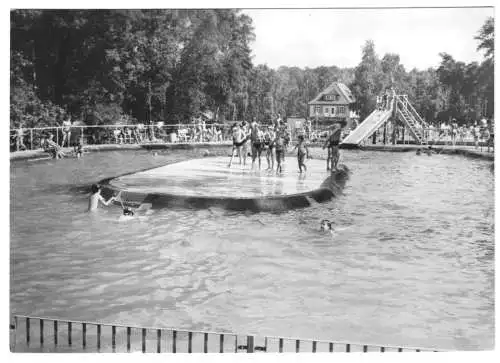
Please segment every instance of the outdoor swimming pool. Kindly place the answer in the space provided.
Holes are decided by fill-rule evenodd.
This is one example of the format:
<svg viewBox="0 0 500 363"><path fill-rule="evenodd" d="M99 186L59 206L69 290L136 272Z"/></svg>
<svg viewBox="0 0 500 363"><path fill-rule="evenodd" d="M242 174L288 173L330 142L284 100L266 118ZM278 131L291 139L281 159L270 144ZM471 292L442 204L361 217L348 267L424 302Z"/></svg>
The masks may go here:
<svg viewBox="0 0 500 363"><path fill-rule="evenodd" d="M11 170L11 312L41 316L153 326L170 326L194 329L277 335L447 349L491 349L494 345L494 180L489 162L448 155L417 156L413 153L392 153L343 151L342 161L353 171L343 194L330 202L280 214L227 212L223 210L156 210L145 218L121 222L119 207L103 209L93 215L86 213L88 185L104 178L199 156L201 151L165 151L155 157L147 151L121 152L88 153L82 160L69 159L38 162L12 162ZM337 232L332 236L319 233L319 221L325 218L336 221ZM292 165L287 171L296 174L295 160L288 157Z"/></svg>

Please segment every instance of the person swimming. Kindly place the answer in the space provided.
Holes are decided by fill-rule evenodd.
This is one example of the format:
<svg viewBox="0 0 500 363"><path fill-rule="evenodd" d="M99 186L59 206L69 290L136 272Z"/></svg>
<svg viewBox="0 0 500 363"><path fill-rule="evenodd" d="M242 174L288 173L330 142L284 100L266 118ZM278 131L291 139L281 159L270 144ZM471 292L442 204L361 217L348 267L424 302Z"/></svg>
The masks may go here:
<svg viewBox="0 0 500 363"><path fill-rule="evenodd" d="M104 205L107 206L116 200L116 197L114 196L107 200L107 201L102 197L101 193L101 189L97 184L93 184L91 187L91 194L89 198L89 202L88 211L92 212L97 210L100 202Z"/></svg>
<svg viewBox="0 0 500 363"><path fill-rule="evenodd" d="M75 154L77 158L81 158L83 155L83 147L81 139L80 139L77 144L74 145L74 154Z"/></svg>
<svg viewBox="0 0 500 363"><path fill-rule="evenodd" d="M332 231L333 229L332 224L333 223L328 220L325 219L321 221L320 226L320 230L323 231Z"/></svg>
<svg viewBox="0 0 500 363"><path fill-rule="evenodd" d="M128 207L123 207L123 215L126 216L134 216L134 212Z"/></svg>

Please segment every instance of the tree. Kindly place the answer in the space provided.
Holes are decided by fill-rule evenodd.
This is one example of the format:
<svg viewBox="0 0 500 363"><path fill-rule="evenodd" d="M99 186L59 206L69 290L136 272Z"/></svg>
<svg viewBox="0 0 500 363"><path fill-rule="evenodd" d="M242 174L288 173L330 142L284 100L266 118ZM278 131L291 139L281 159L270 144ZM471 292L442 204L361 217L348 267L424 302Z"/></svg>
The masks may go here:
<svg viewBox="0 0 500 363"><path fill-rule="evenodd" d="M357 101L355 107L359 111L361 119L364 119L368 114L372 112L375 107L376 101L376 96L382 91L383 85L383 75L381 63L375 52L375 45L373 41L367 40L362 50L362 58L361 62L356 68L354 74L354 80L351 86L354 95Z"/></svg>
<svg viewBox="0 0 500 363"><path fill-rule="evenodd" d="M484 54L485 58L494 58L494 17L489 17L485 22L479 31L477 36L474 39L478 40L479 42L477 49L479 51L483 50L486 53Z"/></svg>

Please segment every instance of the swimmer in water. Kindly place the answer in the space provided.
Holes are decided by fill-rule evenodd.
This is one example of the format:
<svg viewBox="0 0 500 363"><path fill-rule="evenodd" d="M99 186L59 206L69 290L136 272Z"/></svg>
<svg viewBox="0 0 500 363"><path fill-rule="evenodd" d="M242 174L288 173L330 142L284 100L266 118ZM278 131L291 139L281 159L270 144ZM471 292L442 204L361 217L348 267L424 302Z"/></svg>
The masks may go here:
<svg viewBox="0 0 500 363"><path fill-rule="evenodd" d="M89 200L89 204L88 211L91 212L95 211L99 208L98 207L100 201L103 205L108 206L108 205L116 200L116 197L112 197L106 201L102 196L100 193L101 191L100 187L96 184L93 184L91 188L91 194Z"/></svg>
<svg viewBox="0 0 500 363"><path fill-rule="evenodd" d="M333 231L332 224L330 221L325 219L326 220L322 220L320 226L320 230L324 232L324 231L328 231L332 232Z"/></svg>
<svg viewBox="0 0 500 363"><path fill-rule="evenodd" d="M74 145L74 154L75 154L77 158L81 158L83 155L83 149L82 140L80 139L77 144Z"/></svg>
<svg viewBox="0 0 500 363"><path fill-rule="evenodd" d="M417 149L416 154L417 155L421 155L421 149Z"/></svg>
<svg viewBox="0 0 500 363"><path fill-rule="evenodd" d="M123 215L126 216L134 216L134 212L129 208L128 207L124 207L123 210Z"/></svg>

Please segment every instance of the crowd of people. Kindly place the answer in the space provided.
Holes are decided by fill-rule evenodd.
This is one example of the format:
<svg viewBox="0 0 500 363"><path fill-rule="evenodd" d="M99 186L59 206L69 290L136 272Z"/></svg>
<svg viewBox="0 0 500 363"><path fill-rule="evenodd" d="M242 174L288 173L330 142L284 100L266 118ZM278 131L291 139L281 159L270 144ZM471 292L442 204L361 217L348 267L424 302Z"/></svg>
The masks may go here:
<svg viewBox="0 0 500 363"><path fill-rule="evenodd" d="M488 149L493 146L494 140L494 131L492 122L484 118L479 121L471 122L467 124L459 125L455 118L450 122L441 122L437 121L430 123L429 127L427 131L427 136L429 140L438 141L444 141L454 145L458 143L473 142L475 147L478 148L480 143L487 143Z"/></svg>
<svg viewBox="0 0 500 363"><path fill-rule="evenodd" d="M384 110L390 110L392 101L393 101L396 94L395 90L392 88L388 88L381 96L377 96L376 101L376 106L377 110L381 111Z"/></svg>
<svg viewBox="0 0 500 363"><path fill-rule="evenodd" d="M229 162L228 167L231 168L235 156L239 157L239 163L243 168L246 164L247 155L250 155L252 160L252 171L256 168L261 169L262 155L264 152L266 158L268 171L274 171L278 174L283 173L283 164L285 160L285 154L289 147L291 141L290 134L287 127L283 123L279 116L271 125L262 125L257 123L255 119L249 124L244 121L240 123L234 123L231 128L233 145ZM342 128L340 123L335 123L333 127L328 131L328 135L323 145L323 149L327 148L327 170L337 171L339 156L338 144L340 144ZM307 136L307 128L305 134L299 134L297 138L297 142L292 152L297 151L297 158L299 173L307 172L306 159L310 158L309 151L306 140Z"/></svg>
<svg viewBox="0 0 500 363"><path fill-rule="evenodd" d="M454 118L449 122L434 121L429 123L425 129L421 124L417 126L424 138L427 142L443 144L449 146L463 145L474 146L475 150L482 146L486 146L488 153L494 145L494 129L492 121L484 119L466 124L459 124ZM396 123L389 121L386 126L383 126L372 135L372 143L387 143L396 144L401 142L410 141L410 136L409 129L404 127L400 122Z"/></svg>

